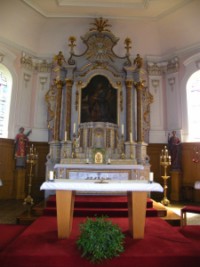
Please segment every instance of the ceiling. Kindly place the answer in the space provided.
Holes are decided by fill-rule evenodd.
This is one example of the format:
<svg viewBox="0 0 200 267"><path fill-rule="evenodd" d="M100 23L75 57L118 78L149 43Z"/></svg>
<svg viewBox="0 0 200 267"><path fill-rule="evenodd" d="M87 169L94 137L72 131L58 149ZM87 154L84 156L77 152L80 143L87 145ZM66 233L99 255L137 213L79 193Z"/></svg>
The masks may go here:
<svg viewBox="0 0 200 267"><path fill-rule="evenodd" d="M147 19L156 20L162 18L162 17L174 12L193 0L21 0L29 6L41 14L45 17L50 18L75 18L79 18L102 17L106 18L127 19Z"/></svg>

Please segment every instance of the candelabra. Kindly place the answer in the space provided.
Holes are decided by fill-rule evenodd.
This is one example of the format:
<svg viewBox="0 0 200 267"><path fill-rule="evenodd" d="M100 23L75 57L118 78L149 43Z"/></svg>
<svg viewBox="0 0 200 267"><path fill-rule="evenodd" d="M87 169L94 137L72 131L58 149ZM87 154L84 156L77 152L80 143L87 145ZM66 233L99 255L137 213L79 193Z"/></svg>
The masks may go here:
<svg viewBox="0 0 200 267"><path fill-rule="evenodd" d="M167 180L170 176L167 175L167 168L170 164L171 166L171 157L172 156L168 155L168 151L166 146L165 146L161 153L160 160L160 165L163 166L164 170L164 175L160 177L162 177L164 181L164 196L161 202L163 205L167 206L170 202L167 197L167 188L168 188L167 184Z"/></svg>
<svg viewBox="0 0 200 267"><path fill-rule="evenodd" d="M27 158L26 163L30 165L29 172L28 178L29 176L28 185L28 194L26 198L24 200L24 204L28 204L33 205L34 203L33 198L31 196L32 179L33 177L33 168L36 164L38 159L38 155L36 149L35 147L34 149L33 143L31 147L30 146L30 151L28 155L27 153Z"/></svg>

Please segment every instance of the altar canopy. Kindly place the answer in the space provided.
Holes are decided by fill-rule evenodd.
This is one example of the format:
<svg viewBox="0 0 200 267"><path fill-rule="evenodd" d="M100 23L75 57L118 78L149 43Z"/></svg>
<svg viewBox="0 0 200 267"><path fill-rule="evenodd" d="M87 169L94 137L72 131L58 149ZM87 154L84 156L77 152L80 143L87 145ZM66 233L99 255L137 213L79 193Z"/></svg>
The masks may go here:
<svg viewBox="0 0 200 267"><path fill-rule="evenodd" d="M54 169L55 163L72 164L124 164L141 164L147 166L148 162L147 148L149 128L149 107L152 101L152 97L148 89L145 85L146 74L143 68L143 60L138 53L133 59L130 55L131 45L131 40L127 37L124 41L124 52L119 51L124 55L115 53L115 47L119 40L110 30L111 26L106 19L100 18L91 23L91 28L81 38L82 44L78 44L79 50L84 51L77 53L76 43L77 38L71 35L68 40L69 54L68 60L65 56L65 52L59 51L57 55L53 58L53 66L51 76L51 86L46 95L46 101L48 109L48 121L50 150L47 159L47 177L50 170Z"/></svg>

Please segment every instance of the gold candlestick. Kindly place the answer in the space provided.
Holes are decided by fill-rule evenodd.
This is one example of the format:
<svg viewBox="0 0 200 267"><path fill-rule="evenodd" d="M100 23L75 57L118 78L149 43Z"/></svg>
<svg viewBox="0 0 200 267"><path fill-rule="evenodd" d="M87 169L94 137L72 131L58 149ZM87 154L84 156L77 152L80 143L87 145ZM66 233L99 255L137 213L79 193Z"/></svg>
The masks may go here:
<svg viewBox="0 0 200 267"><path fill-rule="evenodd" d="M166 146L165 146L161 153L160 160L160 165L163 166L164 170L164 175L160 177L162 177L164 181L164 196L161 202L163 205L168 206L170 202L167 197L167 188L168 188L167 184L167 180L170 176L167 175L167 168L170 164L171 166L171 156L168 155L168 151Z"/></svg>
<svg viewBox="0 0 200 267"><path fill-rule="evenodd" d="M32 179L33 175L33 167L35 166L38 159L38 155L36 149L35 147L34 149L33 143L31 147L30 146L30 151L28 155L27 153L27 161L26 159L27 164L30 164L29 178L28 185L28 194L26 198L24 200L24 204L28 204L33 205L34 203L33 198L31 196Z"/></svg>

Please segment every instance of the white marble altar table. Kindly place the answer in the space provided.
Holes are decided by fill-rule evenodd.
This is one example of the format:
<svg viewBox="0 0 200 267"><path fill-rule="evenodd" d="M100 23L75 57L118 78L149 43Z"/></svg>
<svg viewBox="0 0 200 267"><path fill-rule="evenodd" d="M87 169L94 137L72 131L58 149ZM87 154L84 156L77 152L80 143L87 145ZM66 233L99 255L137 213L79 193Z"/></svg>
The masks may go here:
<svg viewBox="0 0 200 267"><path fill-rule="evenodd" d="M53 181L48 181L43 183L40 188L42 190L56 190L57 219L58 231L58 239L66 238L70 236L73 218L74 202L75 193L80 191L97 192L127 192L128 200L128 209L129 225L129 229L134 239L142 239L144 236L145 219L146 215L146 209L147 193L153 191L159 192L163 192L163 189L161 185L157 183L150 183L146 181L136 181L132 180L122 181L118 180L106 181L102 180L102 181L77 180L61 179L57 179Z"/></svg>
<svg viewBox="0 0 200 267"><path fill-rule="evenodd" d="M142 165L138 165L108 164L65 164L59 163L54 166L55 171L56 170L57 174L57 178L78 179L87 179L87 177L95 176L99 176L101 177L106 175L107 177L111 177L111 179L120 179L118 180L136 179L136 176L140 176L140 171L144 170L144 166Z"/></svg>

